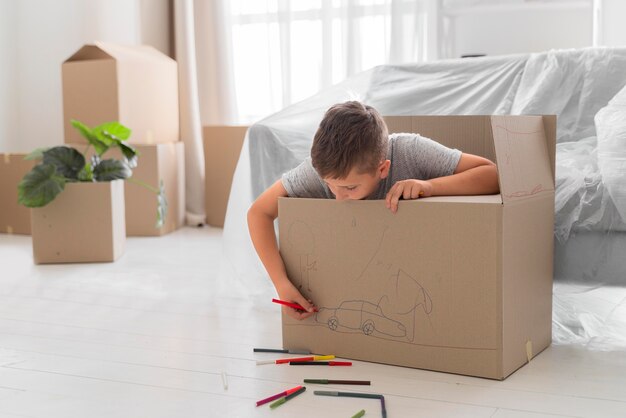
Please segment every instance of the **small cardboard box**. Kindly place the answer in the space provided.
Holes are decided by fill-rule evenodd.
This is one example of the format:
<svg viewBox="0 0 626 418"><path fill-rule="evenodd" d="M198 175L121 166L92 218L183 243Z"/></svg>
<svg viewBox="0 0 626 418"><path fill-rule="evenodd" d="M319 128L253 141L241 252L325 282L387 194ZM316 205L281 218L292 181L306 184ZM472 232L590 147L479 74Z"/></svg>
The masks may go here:
<svg viewBox="0 0 626 418"><path fill-rule="evenodd" d="M125 229L124 198L124 181L116 180L111 182L91 183L66 183L65 188L54 200L44 207L31 209L32 220L33 254L35 264L54 263L101 262L111 262L119 258L124 250L126 240Z"/></svg>
<svg viewBox="0 0 626 418"><path fill-rule="evenodd" d="M5 233L25 234L27 235L31 234L30 215L30 209L19 204L18 201L18 185L26 173L29 172L36 163L36 161L27 161L23 158L28 154L19 154L0 154L0 232Z"/></svg>
<svg viewBox="0 0 626 418"><path fill-rule="evenodd" d="M149 144L179 141L179 110L177 65L175 61L150 46L124 46L101 42L91 45L85 45L62 64L64 129L66 143L81 143L86 142L71 124L71 119L75 119L91 127L107 122L118 121L131 129L132 133L129 143L136 144Z"/></svg>
<svg viewBox="0 0 626 418"><path fill-rule="evenodd" d="M223 227L233 177L248 126L206 126L203 128L205 165L205 202L207 221L208 225Z"/></svg>
<svg viewBox="0 0 626 418"><path fill-rule="evenodd" d="M279 201L280 250L290 279L321 308L316 315L301 322L283 315L283 343L285 348L305 347L316 353L331 353L341 357L497 379L504 379L548 346L551 341L554 194L555 116L424 116L386 118L390 132L416 132L468 153L478 154L497 162L501 195L433 197L401 202L397 214L392 214L382 201L347 201L284 198Z"/></svg>
<svg viewBox="0 0 626 418"><path fill-rule="evenodd" d="M151 145L133 145L138 153L138 165L133 170L132 178L158 189L161 179L164 184L166 197L168 204L168 212L163 226L156 228L158 202L156 194L145 187L130 180L126 181L125 190L126 224L126 236L160 236L175 231L184 224L185 210L185 178L184 145L182 141ZM102 158L109 158L122 159L123 155L116 147L106 152ZM87 145L67 144L83 152ZM88 159L94 154L92 147L87 155Z"/></svg>

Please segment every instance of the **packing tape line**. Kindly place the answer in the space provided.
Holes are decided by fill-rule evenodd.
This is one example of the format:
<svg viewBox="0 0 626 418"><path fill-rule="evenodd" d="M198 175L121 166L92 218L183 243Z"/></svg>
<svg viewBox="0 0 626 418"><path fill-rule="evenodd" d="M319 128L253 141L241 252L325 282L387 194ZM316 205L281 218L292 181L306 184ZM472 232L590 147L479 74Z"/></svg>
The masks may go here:
<svg viewBox="0 0 626 418"><path fill-rule="evenodd" d="M11 225L7 225L7 234L13 234L13 229Z"/></svg>
<svg viewBox="0 0 626 418"><path fill-rule="evenodd" d="M5 164L9 164L10 162L10 154L6 153L8 154L3 154L4 158L4 162Z"/></svg>
<svg viewBox="0 0 626 418"><path fill-rule="evenodd" d="M533 352L532 341L530 340L529 339L526 343L526 353L528 362L530 362L533 357Z"/></svg>

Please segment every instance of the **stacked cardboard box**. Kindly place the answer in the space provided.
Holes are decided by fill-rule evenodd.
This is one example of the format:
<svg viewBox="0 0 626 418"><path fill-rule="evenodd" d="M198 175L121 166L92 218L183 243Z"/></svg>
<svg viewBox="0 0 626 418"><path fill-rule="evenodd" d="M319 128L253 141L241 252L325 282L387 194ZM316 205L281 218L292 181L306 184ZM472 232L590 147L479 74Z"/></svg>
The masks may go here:
<svg viewBox="0 0 626 418"><path fill-rule="evenodd" d="M27 234L31 234L30 213L30 209L18 204L18 197L17 188L19 183L25 174L35 165L35 161L30 161L24 160L25 154L19 154L0 154L0 232L4 233Z"/></svg>
<svg viewBox="0 0 626 418"><path fill-rule="evenodd" d="M74 118L89 126L95 126L106 122L117 121L133 130L129 141L139 152L138 166L133 173L133 178L158 189L161 180L165 187L169 210L165 223L161 228L155 228L157 201L154 193L130 181L125 184L126 218L126 233L130 236L160 235L171 232L183 224L185 208L184 165L184 147L179 136L178 72L176 62L153 48L146 46L124 46L100 42L90 45L85 45L62 64L65 142L83 151L87 143L72 126L70 122ZM121 158L119 152L111 150L103 158Z"/></svg>
<svg viewBox="0 0 626 418"><path fill-rule="evenodd" d="M126 238L124 208L124 180L115 180L110 182L87 183L83 182L67 183L63 192L46 206L32 209L31 216L33 239L33 257L36 264L53 263L99 262L113 262L124 253Z"/></svg>
<svg viewBox="0 0 626 418"><path fill-rule="evenodd" d="M496 195L433 197L400 202L398 212L393 215L382 201L344 201L284 198L279 201L280 250L290 279L321 308L315 316L299 322L283 314L283 344L285 348L306 348L316 353L332 353L342 357L498 379L504 379L550 345L553 258L554 176L556 118L551 116L416 116L386 118L390 132L416 132L462 151L483 156L497 163L501 194Z"/></svg>
<svg viewBox="0 0 626 418"><path fill-rule="evenodd" d="M212 226L223 227L233 177L247 130L248 126L205 126L203 130L205 165L205 203L207 223Z"/></svg>

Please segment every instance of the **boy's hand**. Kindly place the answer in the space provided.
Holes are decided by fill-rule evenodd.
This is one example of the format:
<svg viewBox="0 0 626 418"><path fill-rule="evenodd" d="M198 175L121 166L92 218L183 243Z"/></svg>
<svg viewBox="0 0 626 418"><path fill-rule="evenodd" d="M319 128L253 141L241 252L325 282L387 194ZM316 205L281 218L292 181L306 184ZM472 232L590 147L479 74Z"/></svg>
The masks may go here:
<svg viewBox="0 0 626 418"><path fill-rule="evenodd" d="M307 310L305 312L285 306L281 307L287 315L295 319L300 320L307 318L315 314L315 306L311 301L304 298L291 282L287 280L284 286L277 289L280 299L285 301L297 303Z"/></svg>
<svg viewBox="0 0 626 418"><path fill-rule="evenodd" d="M432 196L433 188L432 184L427 181L412 179L399 181L392 186L386 197L386 207L391 210L392 213L396 213L398 208L398 202L401 198L405 200L416 199L420 197Z"/></svg>

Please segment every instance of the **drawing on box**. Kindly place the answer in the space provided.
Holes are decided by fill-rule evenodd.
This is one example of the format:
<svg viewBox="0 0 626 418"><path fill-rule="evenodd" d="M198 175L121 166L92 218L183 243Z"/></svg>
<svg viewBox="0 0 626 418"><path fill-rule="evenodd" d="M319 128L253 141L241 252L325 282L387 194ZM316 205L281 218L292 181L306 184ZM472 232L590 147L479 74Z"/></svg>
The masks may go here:
<svg viewBox="0 0 626 418"><path fill-rule="evenodd" d="M288 243L295 251L299 258L299 273L297 278L292 278L298 281L297 286L300 290L306 283L306 288L310 293L312 290L310 284L310 276L309 272L312 270L316 270L316 261L309 262L309 257L313 255L315 251L315 238L309 226L305 223L301 221L295 221L289 226L288 235Z"/></svg>
<svg viewBox="0 0 626 418"><path fill-rule="evenodd" d="M336 307L321 307L314 318L316 322L327 326L332 331L348 333L362 333L366 335L382 338L401 338L413 342L415 333L415 325L418 307L427 315L431 314L433 306L431 298L427 291L412 278L402 270L398 270L398 274L391 276L395 281L395 294L382 296L376 304L365 300L347 300L342 302ZM408 295L402 291L401 281L411 280L418 291ZM385 302L387 307L382 307Z"/></svg>
<svg viewBox="0 0 626 418"><path fill-rule="evenodd" d="M394 255L383 251L385 239L393 239L388 235L391 229L389 225L384 225L372 254L363 267L357 267L360 272L354 279L357 287L346 291L346 296L335 306L320 306L318 312L305 323L301 322L296 326L321 326L338 333L362 333L370 337L413 343L417 332L423 335L423 326L432 326L430 315L433 310L433 304L430 294L417 280L400 267L393 260ZM297 272L291 279L297 288L312 291L311 281L312 271L317 271L317 261L314 257L316 248L316 242L313 230L308 224L300 220L296 220L289 225L287 233L287 242L296 256ZM376 292L378 301L356 296L354 291L369 284L381 290ZM348 224L355 228L357 222L354 216Z"/></svg>
<svg viewBox="0 0 626 418"><path fill-rule="evenodd" d="M366 335L371 335L375 332L384 335L394 337L405 337L407 333L404 325L385 316L379 305L362 300L350 300L342 302L337 308L319 308L319 312L315 316L315 321L321 323L327 324L328 328L334 331L343 332L362 332Z"/></svg>

